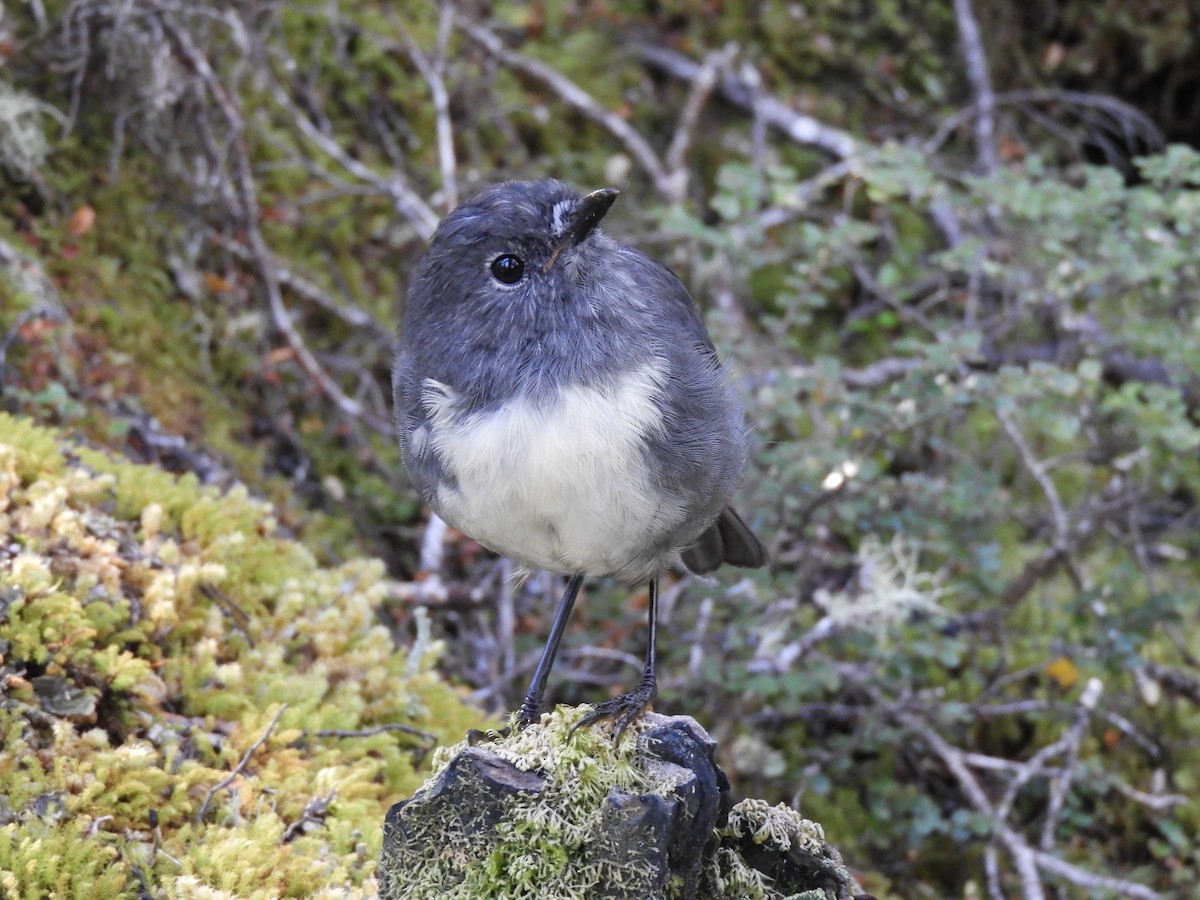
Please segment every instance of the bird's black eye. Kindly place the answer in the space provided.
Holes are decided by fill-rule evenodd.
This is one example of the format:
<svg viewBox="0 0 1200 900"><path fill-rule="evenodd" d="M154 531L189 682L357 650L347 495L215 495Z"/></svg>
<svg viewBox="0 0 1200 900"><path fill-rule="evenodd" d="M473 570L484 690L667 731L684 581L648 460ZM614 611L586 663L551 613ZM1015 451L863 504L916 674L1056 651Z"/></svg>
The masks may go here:
<svg viewBox="0 0 1200 900"><path fill-rule="evenodd" d="M518 257L511 254L505 254L497 258L492 262L490 270L494 278L504 284L512 285L520 281L525 271L525 263Z"/></svg>

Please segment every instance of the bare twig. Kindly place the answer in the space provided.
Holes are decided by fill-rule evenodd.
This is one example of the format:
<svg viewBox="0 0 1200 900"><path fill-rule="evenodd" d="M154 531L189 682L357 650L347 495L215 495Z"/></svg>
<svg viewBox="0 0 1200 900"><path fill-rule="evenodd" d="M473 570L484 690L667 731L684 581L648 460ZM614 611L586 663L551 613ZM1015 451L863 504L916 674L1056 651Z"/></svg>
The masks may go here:
<svg viewBox="0 0 1200 900"><path fill-rule="evenodd" d="M989 894L993 900L1006 900L1000 883L999 854L994 843L989 843L985 849L984 861L985 865L985 871Z"/></svg>
<svg viewBox="0 0 1200 900"><path fill-rule="evenodd" d="M993 827L995 836L1013 858L1024 897L1028 900L1044 900L1046 894L1042 881L1042 871L1054 875L1075 884L1096 890L1105 890L1137 900L1161 900L1162 895L1152 889L1118 878L1097 874L1065 861L1044 850L1034 849L1006 820L1014 793L1013 784L1018 780L1023 783L1033 776L1035 769L1041 770L1043 759L1069 748L1070 734L1038 752L1025 764L1030 773L1019 773L1006 790L1005 799L994 805L972 771L967 754L947 742L925 722L911 712L897 712L897 718L925 742L951 773L969 802ZM989 890L993 896L1003 896L1000 890L998 871L994 878L989 866ZM1089 703L1099 699L1099 689L1088 686L1084 693ZM1081 708L1086 706L1081 698Z"/></svg>
<svg viewBox="0 0 1200 900"><path fill-rule="evenodd" d="M312 280L277 263L275 273L280 284L292 291L299 297L314 304L354 328L367 331L377 338L385 339L390 343L392 336L389 330L379 323L371 313L354 303L344 300L337 300ZM213 242L242 262L252 262L252 254L245 245L212 229L208 236Z"/></svg>
<svg viewBox="0 0 1200 900"><path fill-rule="evenodd" d="M656 152L642 135L621 116L603 107L587 92L551 66L508 49L494 32L480 24L459 18L460 28L489 54L511 69L546 86L565 102L587 118L605 129L622 143L626 150L646 172L662 197L670 201L675 194L670 174Z"/></svg>
<svg viewBox="0 0 1200 900"><path fill-rule="evenodd" d="M665 164L675 193L674 202L681 201L685 194L688 177L687 158L702 111L716 86L719 74L728 68L738 49L736 45L730 44L723 48L710 52L706 57L691 85L673 137L665 156Z"/></svg>
<svg viewBox="0 0 1200 900"><path fill-rule="evenodd" d="M449 94L447 90L444 76L447 59L447 49L455 19L455 6L452 0L444 0L440 4L440 10L437 43L432 58L419 48L402 26L400 31L404 38L410 56L428 85L434 106L439 164L441 176L443 209L447 212L458 205L457 169L453 125L450 113Z"/></svg>
<svg viewBox="0 0 1200 900"><path fill-rule="evenodd" d="M308 116L298 109L282 87L276 83L273 87L274 98L282 107L292 111L291 121L311 143L362 183L369 185L382 195L390 197L397 211L407 219L421 238L426 241L430 239L440 219L437 213L412 189L398 172L389 177L384 177L350 155L346 150L309 120Z"/></svg>
<svg viewBox="0 0 1200 900"><path fill-rule="evenodd" d="M969 0L954 0L954 6L959 33L968 76L975 94L978 113L974 120L977 160L984 174L992 174L997 166L997 158L995 134L995 100L979 27Z"/></svg>
<svg viewBox="0 0 1200 900"><path fill-rule="evenodd" d="M1163 135L1154 122L1141 111L1117 98L1095 93L1054 89L1039 89L999 93L993 96L993 109L1000 107L1026 107L1037 104L1060 104L1080 113L1084 118L1090 112L1093 119L1101 115L1117 125L1129 142L1141 141L1150 152L1159 148L1164 144ZM977 97L970 104L944 119L933 134L921 147L926 155L938 152L958 128L981 113L979 101ZM1049 127L1054 127L1051 120L1044 123Z"/></svg>
<svg viewBox="0 0 1200 900"><path fill-rule="evenodd" d="M989 821L996 830L996 835L1013 858L1026 900L1044 900L1045 894L1032 848L1001 818L982 787L968 766L961 751L947 743L944 739L913 714L901 714L902 721L925 741L955 778L971 805Z"/></svg>
<svg viewBox="0 0 1200 900"><path fill-rule="evenodd" d="M499 652L499 670L501 674L507 673L515 666L515 645L516 617L514 602L513 567L512 561L505 557L498 561L498 578L499 586L496 605L496 642Z"/></svg>
<svg viewBox="0 0 1200 900"><path fill-rule="evenodd" d="M293 322L283 300L272 254L262 234L259 223L260 213L246 136L245 122L236 99L229 93L187 31L178 27L157 4L165 33L191 70L199 77L222 112L230 129L230 140L233 152L234 184L238 196L245 234L260 282L266 294L272 321L305 373L345 416L363 421L382 433L391 433L391 424L368 412L361 404L344 393L313 356Z"/></svg>
<svg viewBox="0 0 1200 900"><path fill-rule="evenodd" d="M300 817L295 821L289 824L280 837L280 843L289 843L303 833L309 830L308 825L322 825L337 797L337 791L333 790L328 795L312 797L307 803Z"/></svg>
<svg viewBox="0 0 1200 900"><path fill-rule="evenodd" d="M1052 546L1055 552L1063 556L1065 562L1071 567L1071 562L1068 555L1071 548L1070 524L1059 493L1043 462L1037 458L1025 437L1008 411L1002 408L995 408L994 414L1016 448L1024 466L1040 487L1050 507L1054 534Z"/></svg>
<svg viewBox="0 0 1200 900"><path fill-rule="evenodd" d="M1064 758L1058 774L1051 782L1048 802L1038 847L1044 851L1052 851L1055 841L1054 835L1066 796L1070 788L1078 760L1079 746L1090 719L1091 714L1105 687L1098 678L1090 678L1080 696L1074 720L1063 740L1064 748Z"/></svg>
<svg viewBox="0 0 1200 900"><path fill-rule="evenodd" d="M854 173L857 163L853 159L846 159L830 164L812 176L797 184L795 189L786 200L786 205L769 208L759 214L756 224L757 228L765 230L786 224L799 218L819 194ZM745 230L745 226L737 225L731 232L740 237Z"/></svg>
<svg viewBox="0 0 1200 900"><path fill-rule="evenodd" d="M1093 891L1106 891L1136 900L1164 900L1164 895L1150 888L1126 880L1094 873L1074 864L1065 861L1049 853L1041 851L1034 851L1033 856L1037 866L1070 882Z"/></svg>
<svg viewBox="0 0 1200 900"><path fill-rule="evenodd" d="M718 89L727 101L749 112L753 112L757 101L762 116L768 124L781 130L793 141L821 149L840 159L855 155L859 148L859 140L849 133L825 124L814 118L797 112L780 100L765 94L756 100L753 92L744 80L727 73L718 81ZM633 49L645 63L676 78L693 83L700 75L701 65L682 54L664 47L643 43L634 43Z"/></svg>
<svg viewBox="0 0 1200 900"><path fill-rule="evenodd" d="M420 571L428 573L436 573L440 571L442 564L445 538L448 530L448 524L435 513L431 513L422 540L419 561Z"/></svg>
<svg viewBox="0 0 1200 900"><path fill-rule="evenodd" d="M1192 802L1190 797L1180 794L1164 794L1144 792L1115 777L1109 776L1109 783L1121 794L1133 801L1158 811L1163 811L1175 806L1184 805Z"/></svg>
<svg viewBox="0 0 1200 900"><path fill-rule="evenodd" d="M718 81L718 89L725 100L754 116L756 129L766 125L777 128L795 143L820 149L848 164L845 170L833 168L816 176L832 175L834 180L853 170L854 162L861 153L863 145L854 135L796 111L785 102L766 93L745 77L739 78L727 73ZM670 49L645 43L636 43L633 49L646 64L681 80L693 82L700 77L701 66L684 55ZM962 229L957 212L949 202L942 198L934 198L928 204L928 213L949 247L958 245L963 240ZM764 212L764 227L770 227L775 216L788 220L793 216L787 210Z"/></svg>
<svg viewBox="0 0 1200 900"><path fill-rule="evenodd" d="M208 791L200 807L195 815L194 821L201 822L207 813L213 798L218 792L228 787L243 773L254 753L265 743L289 705L284 704L277 712L260 737L251 744L230 773Z"/></svg>
<svg viewBox="0 0 1200 900"><path fill-rule="evenodd" d="M704 655L704 644L712 615L714 606L713 601L710 597L705 597L701 602L692 636L692 644L689 651L688 674L693 681L699 681Z"/></svg>
<svg viewBox="0 0 1200 900"><path fill-rule="evenodd" d="M867 390L882 387L904 377L911 372L918 371L928 365L927 361L911 358L886 358L859 369L842 369L839 374L840 379L846 387L856 390ZM798 381L804 381L821 375L820 367L812 365L800 365L787 368L787 378Z"/></svg>

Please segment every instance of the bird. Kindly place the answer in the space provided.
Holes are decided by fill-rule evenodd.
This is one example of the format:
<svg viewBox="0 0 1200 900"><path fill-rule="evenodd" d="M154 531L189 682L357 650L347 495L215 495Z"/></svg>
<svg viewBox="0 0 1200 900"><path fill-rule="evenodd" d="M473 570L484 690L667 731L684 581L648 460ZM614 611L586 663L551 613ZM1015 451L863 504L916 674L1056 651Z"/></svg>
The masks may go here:
<svg viewBox="0 0 1200 900"><path fill-rule="evenodd" d="M521 730L538 718L550 672L584 578L612 577L627 586L648 585L648 630L644 674L632 691L593 705L574 727L614 719L616 740L655 700L659 575L679 563L700 575L726 564L754 569L767 564L766 548L730 504L746 468L751 436L744 411L688 290L669 269L641 251L611 238L598 227L620 193L613 187L582 193L563 181L546 179L495 183L456 207L440 222L409 283L392 374L394 410L403 466L425 503L448 524L527 571L543 569L568 577L544 649L514 723Z"/></svg>

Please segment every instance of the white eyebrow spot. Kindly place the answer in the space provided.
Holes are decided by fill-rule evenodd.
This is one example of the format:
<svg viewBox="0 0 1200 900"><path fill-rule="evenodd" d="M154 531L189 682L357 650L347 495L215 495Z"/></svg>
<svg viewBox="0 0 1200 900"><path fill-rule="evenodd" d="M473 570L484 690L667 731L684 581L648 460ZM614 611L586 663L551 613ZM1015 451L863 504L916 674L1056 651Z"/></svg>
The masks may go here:
<svg viewBox="0 0 1200 900"><path fill-rule="evenodd" d="M561 200L555 204L552 210L551 223L551 232L555 238L561 237L568 225L570 220L570 214L573 210L576 204L574 200Z"/></svg>

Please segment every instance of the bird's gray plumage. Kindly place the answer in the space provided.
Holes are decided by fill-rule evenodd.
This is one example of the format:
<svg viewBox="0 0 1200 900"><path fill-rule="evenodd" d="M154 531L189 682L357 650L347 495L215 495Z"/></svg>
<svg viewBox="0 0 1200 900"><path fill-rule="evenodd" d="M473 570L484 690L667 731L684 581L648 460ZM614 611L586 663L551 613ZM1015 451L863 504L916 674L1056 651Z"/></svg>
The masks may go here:
<svg viewBox="0 0 1200 900"><path fill-rule="evenodd" d="M577 244L563 235L585 201L561 181L499 183L458 207L441 223L410 285L392 383L403 462L424 499L450 524L521 563L570 574L613 575L627 582L648 580L681 557L696 571L708 571L725 561L752 566L764 564L763 547L727 505L744 472L748 443L745 419L690 295L672 272L634 248L616 242L587 223ZM524 262L524 276L512 286L496 280L490 266L505 254Z"/></svg>

